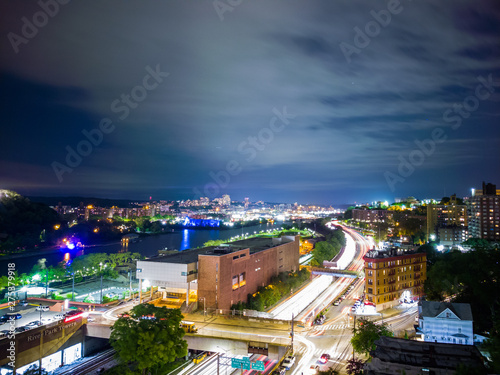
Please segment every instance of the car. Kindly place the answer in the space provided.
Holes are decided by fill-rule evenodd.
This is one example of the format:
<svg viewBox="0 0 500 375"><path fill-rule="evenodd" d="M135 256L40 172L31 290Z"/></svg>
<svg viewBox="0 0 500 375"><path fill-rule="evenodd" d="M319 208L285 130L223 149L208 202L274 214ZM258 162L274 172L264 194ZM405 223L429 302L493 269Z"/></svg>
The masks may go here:
<svg viewBox="0 0 500 375"><path fill-rule="evenodd" d="M22 318L22 314L18 313L9 313L7 314L6 315L8 320L17 320Z"/></svg>
<svg viewBox="0 0 500 375"><path fill-rule="evenodd" d="M310 367L305 374L310 375L316 375L318 373L319 367L318 365L311 365Z"/></svg>
<svg viewBox="0 0 500 375"><path fill-rule="evenodd" d="M285 375L286 373L286 368L282 367L280 367L274 371L273 374L274 375Z"/></svg>
<svg viewBox="0 0 500 375"><path fill-rule="evenodd" d="M44 317L46 318L42 318L41 320L41 324L44 325L49 323L53 321L52 318Z"/></svg>
<svg viewBox="0 0 500 375"><path fill-rule="evenodd" d="M36 327L42 325L41 321L37 320L35 321L33 321L27 324L26 326L29 327Z"/></svg>
<svg viewBox="0 0 500 375"><path fill-rule="evenodd" d="M338 299L334 301L333 304L334 306L338 306L339 305L341 301Z"/></svg>
<svg viewBox="0 0 500 375"><path fill-rule="evenodd" d="M10 332L9 330L3 330L1 331L0 332L0 338L2 338L8 336Z"/></svg>
<svg viewBox="0 0 500 375"><path fill-rule="evenodd" d="M4 315L0 316L0 324L6 323L9 319L7 315Z"/></svg>
<svg viewBox="0 0 500 375"><path fill-rule="evenodd" d="M293 356L287 356L283 362L282 364L288 371L295 363L295 357Z"/></svg>
<svg viewBox="0 0 500 375"><path fill-rule="evenodd" d="M330 354L326 353L322 354L319 360L319 362L323 364L327 363L330 358L331 358Z"/></svg>
<svg viewBox="0 0 500 375"><path fill-rule="evenodd" d="M109 293L105 295L105 297L110 298L114 298L115 297L115 293Z"/></svg>
<svg viewBox="0 0 500 375"><path fill-rule="evenodd" d="M30 329L31 328L29 328L25 326L23 326L15 328L15 333L21 333L26 331Z"/></svg>
<svg viewBox="0 0 500 375"><path fill-rule="evenodd" d="M50 307L49 309L49 306L45 305L40 305L36 307L36 311L49 311Z"/></svg>
<svg viewBox="0 0 500 375"><path fill-rule="evenodd" d="M61 313L57 314L52 318L55 320L61 320L65 318L65 315Z"/></svg>
<svg viewBox="0 0 500 375"><path fill-rule="evenodd" d="M81 311L79 310L70 310L66 312L65 311L65 316L67 317L77 315L81 313Z"/></svg>
<svg viewBox="0 0 500 375"><path fill-rule="evenodd" d="M23 306L23 307L28 306L28 301L26 300L23 300L19 301L18 305Z"/></svg>

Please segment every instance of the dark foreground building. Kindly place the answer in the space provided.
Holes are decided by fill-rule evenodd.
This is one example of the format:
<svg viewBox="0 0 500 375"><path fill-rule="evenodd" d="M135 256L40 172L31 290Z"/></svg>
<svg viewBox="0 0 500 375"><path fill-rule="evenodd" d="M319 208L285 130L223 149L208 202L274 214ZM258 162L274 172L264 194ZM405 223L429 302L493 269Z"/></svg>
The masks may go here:
<svg viewBox="0 0 500 375"><path fill-rule="evenodd" d="M424 374L447 375L455 374L459 366L463 366L466 369L484 369L484 365L482 357L479 351L475 346L424 342L388 337L382 337L375 342L376 349L370 352L373 358L371 362L366 363L364 369L364 374L369 375L390 375L397 374L416 375Z"/></svg>

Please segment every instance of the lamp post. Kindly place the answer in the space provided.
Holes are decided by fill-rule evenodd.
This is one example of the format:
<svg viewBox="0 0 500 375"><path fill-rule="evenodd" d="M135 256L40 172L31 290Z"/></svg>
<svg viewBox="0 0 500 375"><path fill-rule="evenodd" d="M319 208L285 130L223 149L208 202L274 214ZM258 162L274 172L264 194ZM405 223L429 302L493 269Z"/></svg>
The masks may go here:
<svg viewBox="0 0 500 375"><path fill-rule="evenodd" d="M102 266L102 262L100 262L100 304L102 304L103 300L102 292L103 288L103 283Z"/></svg>
<svg viewBox="0 0 500 375"><path fill-rule="evenodd" d="M40 324L42 324L42 304L39 305L40 309Z"/></svg>
<svg viewBox="0 0 500 375"><path fill-rule="evenodd" d="M205 322L206 310L206 298L204 297L200 297L200 299L203 299L204 305L204 310L203 308L204 314L204 320Z"/></svg>
<svg viewBox="0 0 500 375"><path fill-rule="evenodd" d="M220 369L220 353L217 353L217 375L219 375ZM224 350L225 353L223 354L227 355L227 352L230 352L230 350L227 350L219 346L216 346L216 347L221 349ZM227 375L227 365L226 368L225 374ZM226 359L229 359L229 357L226 357Z"/></svg>

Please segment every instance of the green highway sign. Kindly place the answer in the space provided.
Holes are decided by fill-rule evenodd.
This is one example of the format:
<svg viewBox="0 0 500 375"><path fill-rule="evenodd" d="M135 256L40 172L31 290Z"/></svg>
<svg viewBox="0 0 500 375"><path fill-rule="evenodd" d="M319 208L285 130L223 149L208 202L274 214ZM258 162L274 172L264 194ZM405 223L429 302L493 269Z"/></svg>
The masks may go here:
<svg viewBox="0 0 500 375"><path fill-rule="evenodd" d="M264 371L265 370L264 363L263 361L257 361L251 364L253 365L251 366L253 370L262 371Z"/></svg>
<svg viewBox="0 0 500 375"><path fill-rule="evenodd" d="M237 358L231 358L231 367L234 368L248 370L252 369L251 368L250 362L248 358L239 359Z"/></svg>

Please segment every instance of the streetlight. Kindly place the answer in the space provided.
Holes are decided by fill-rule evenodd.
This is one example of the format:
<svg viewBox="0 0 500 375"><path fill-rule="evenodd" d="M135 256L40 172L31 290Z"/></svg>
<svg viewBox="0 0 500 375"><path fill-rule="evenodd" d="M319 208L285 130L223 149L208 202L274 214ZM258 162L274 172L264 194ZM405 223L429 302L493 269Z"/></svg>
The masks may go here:
<svg viewBox="0 0 500 375"><path fill-rule="evenodd" d="M204 319L205 321L206 311L206 298L204 297L200 297L200 299L203 299L204 305Z"/></svg>
<svg viewBox="0 0 500 375"><path fill-rule="evenodd" d="M219 357L220 359L220 354L218 351L217 356L217 375L219 375L219 370L220 362ZM227 355L227 352L230 352L230 350L225 349L219 346L216 346L216 347L221 349L224 350L225 353L223 354ZM230 366L228 365L227 364L225 374L227 375L227 366ZM225 358L229 360L229 357L225 357Z"/></svg>
<svg viewBox="0 0 500 375"><path fill-rule="evenodd" d="M40 318L39 321L40 319L40 324L42 324L42 304L39 305L40 309Z"/></svg>

